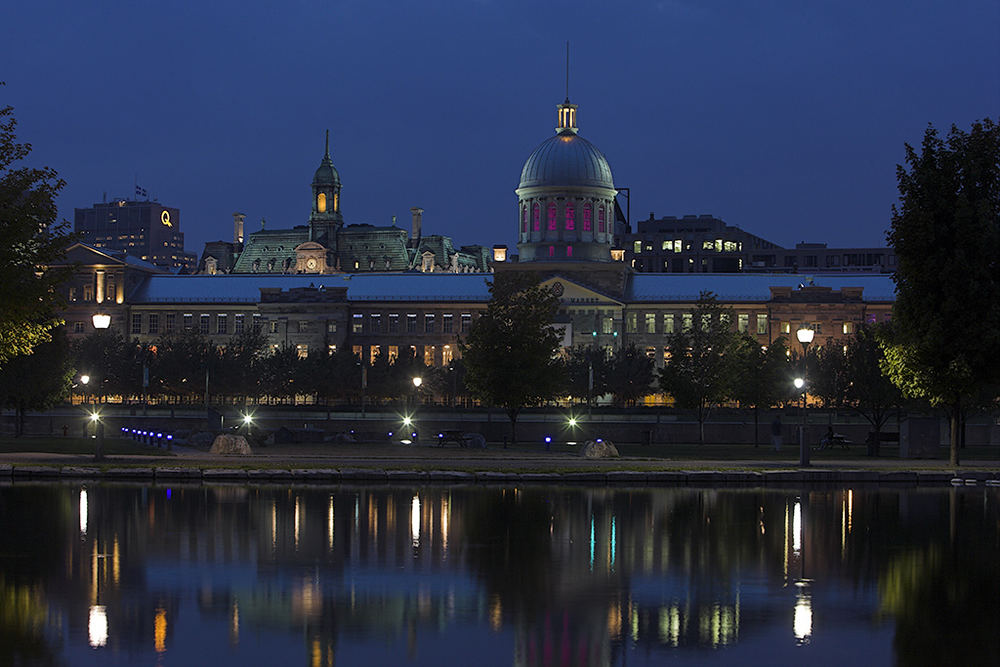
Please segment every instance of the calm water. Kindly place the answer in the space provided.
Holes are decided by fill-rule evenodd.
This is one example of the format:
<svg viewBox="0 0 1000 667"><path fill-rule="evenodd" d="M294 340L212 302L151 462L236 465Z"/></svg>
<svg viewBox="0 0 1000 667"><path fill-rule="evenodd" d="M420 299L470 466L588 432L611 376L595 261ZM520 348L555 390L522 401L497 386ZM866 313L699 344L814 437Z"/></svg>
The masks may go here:
<svg viewBox="0 0 1000 667"><path fill-rule="evenodd" d="M281 487L17 483L0 487L0 664L275 665L773 665L999 664L1000 657L1000 488L756 490L448 487Z"/></svg>

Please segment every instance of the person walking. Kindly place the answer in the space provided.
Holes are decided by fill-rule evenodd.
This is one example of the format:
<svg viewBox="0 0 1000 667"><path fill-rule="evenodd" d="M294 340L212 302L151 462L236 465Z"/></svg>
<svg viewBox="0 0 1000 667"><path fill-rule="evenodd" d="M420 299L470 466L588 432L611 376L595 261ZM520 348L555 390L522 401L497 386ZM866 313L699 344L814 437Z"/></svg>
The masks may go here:
<svg viewBox="0 0 1000 667"><path fill-rule="evenodd" d="M776 414L772 422L771 427L772 444L775 451L780 451L782 443L782 424L780 414Z"/></svg>

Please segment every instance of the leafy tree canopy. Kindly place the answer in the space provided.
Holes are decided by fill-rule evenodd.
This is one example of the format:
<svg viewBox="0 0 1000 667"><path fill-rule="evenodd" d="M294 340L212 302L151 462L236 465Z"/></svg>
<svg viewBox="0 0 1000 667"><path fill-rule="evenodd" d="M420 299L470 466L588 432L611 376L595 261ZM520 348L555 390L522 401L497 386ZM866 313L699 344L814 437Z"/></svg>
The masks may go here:
<svg viewBox="0 0 1000 667"><path fill-rule="evenodd" d="M894 340L887 345L885 366L891 379L910 397L924 398L934 405L949 406L952 416L952 463L957 464L957 420L963 401L977 394L986 386L999 384L1000 360L995 351L1000 347L1000 126L990 119L974 123L968 133L953 126L944 140L932 126L927 129L919 152L909 145L905 147L905 166L897 165L899 204L893 206L891 231L888 236L897 256L897 296L893 312Z"/></svg>
<svg viewBox="0 0 1000 667"><path fill-rule="evenodd" d="M11 106L0 107L0 237L3 241L0 245L0 366L17 355L29 354L35 346L50 339L52 330L61 323L55 315L57 300L55 286L65 278L64 272L43 269L60 257L68 242L68 226L66 222L57 223L56 196L64 184L53 169L18 166L30 153L31 145L17 142L15 120Z"/></svg>
<svg viewBox="0 0 1000 667"><path fill-rule="evenodd" d="M540 285L537 275L528 273L513 272L497 275L490 288L491 299L484 313L473 322L467 338L459 344L467 371L465 382L472 394L485 403L502 407L507 413L512 425L512 435L516 442L515 424L518 413L526 406L538 405L556 397L564 388L564 368L557 357L561 343L561 333L552 325L560 301L552 289Z"/></svg>

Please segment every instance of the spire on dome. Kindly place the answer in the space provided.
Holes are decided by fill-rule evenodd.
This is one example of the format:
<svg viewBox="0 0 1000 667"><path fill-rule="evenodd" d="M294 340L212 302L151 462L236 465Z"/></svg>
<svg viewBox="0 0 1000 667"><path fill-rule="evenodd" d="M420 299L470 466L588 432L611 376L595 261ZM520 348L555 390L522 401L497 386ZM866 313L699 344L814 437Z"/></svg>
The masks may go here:
<svg viewBox="0 0 1000 667"><path fill-rule="evenodd" d="M577 106L571 103L569 97L569 40L566 44L566 97L564 102L557 107L558 111L558 125L556 129L557 134L570 133L575 134L579 131L576 125L576 114Z"/></svg>
<svg viewBox="0 0 1000 667"><path fill-rule="evenodd" d="M329 152L329 129L327 129L325 135L325 147L324 160L331 160Z"/></svg>

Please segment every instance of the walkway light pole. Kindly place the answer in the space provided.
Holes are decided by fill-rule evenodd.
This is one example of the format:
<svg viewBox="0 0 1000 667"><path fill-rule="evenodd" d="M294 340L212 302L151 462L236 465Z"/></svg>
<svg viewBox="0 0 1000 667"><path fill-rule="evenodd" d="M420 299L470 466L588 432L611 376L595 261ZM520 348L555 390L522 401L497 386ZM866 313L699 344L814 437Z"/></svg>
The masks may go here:
<svg viewBox="0 0 1000 667"><path fill-rule="evenodd" d="M804 324L796 331L796 336L803 348L803 352L801 366L801 376L795 379L795 388L801 391L801 402L799 432L800 466L808 466L810 462L809 459L809 451L805 441L804 432L805 408L805 401L806 391L805 387L806 365L806 356L809 344L813 341L815 331Z"/></svg>

